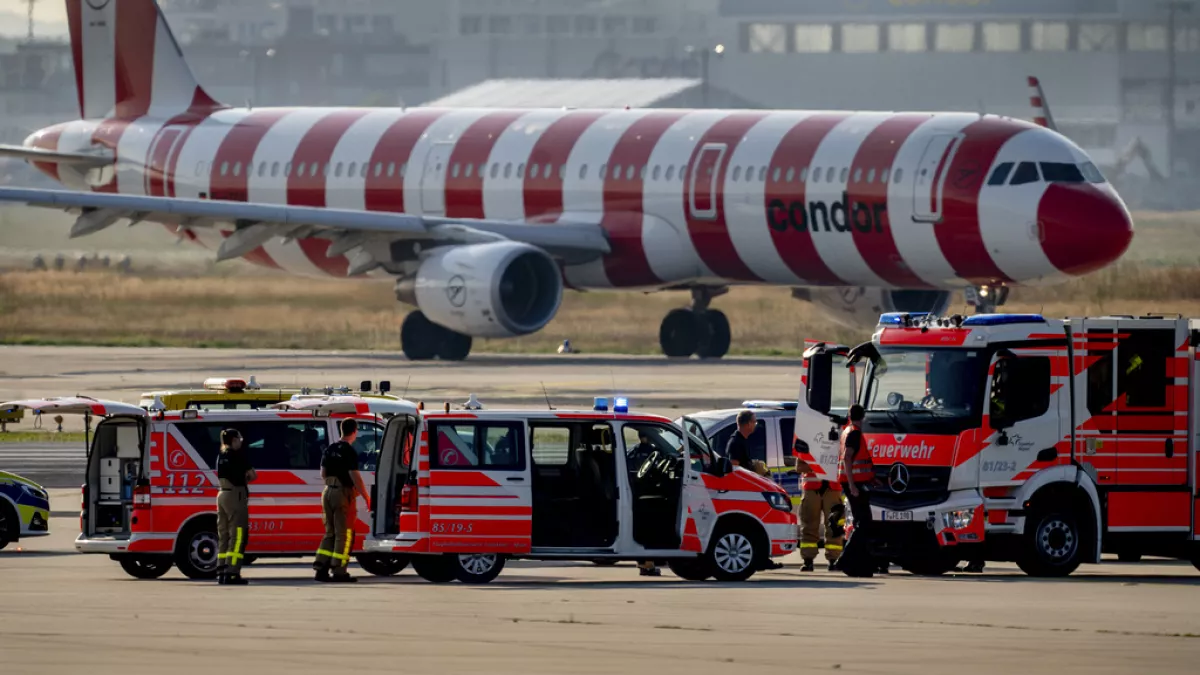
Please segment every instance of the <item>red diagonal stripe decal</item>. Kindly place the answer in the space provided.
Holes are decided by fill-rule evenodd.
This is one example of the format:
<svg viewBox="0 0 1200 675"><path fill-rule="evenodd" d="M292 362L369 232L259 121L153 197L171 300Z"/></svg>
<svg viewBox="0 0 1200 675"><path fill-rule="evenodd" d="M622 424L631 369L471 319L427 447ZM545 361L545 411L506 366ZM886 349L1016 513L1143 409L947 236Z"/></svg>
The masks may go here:
<svg viewBox="0 0 1200 675"><path fill-rule="evenodd" d="M549 125L535 143L531 151L523 187L524 210L526 219L552 222L563 212L563 181L558 172L558 167L565 165L575 144L585 131L605 113L598 111L581 111L566 114ZM537 176L533 176L532 169L535 165L540 167Z"/></svg>
<svg viewBox="0 0 1200 675"><path fill-rule="evenodd" d="M483 172L478 170L488 161L491 152L503 131L528 111L509 111L490 112L469 126L455 144L445 168L445 212L447 216L467 218L483 218ZM457 177L452 176L452 166L462 167ZM466 165L472 165L473 169L467 176Z"/></svg>
<svg viewBox="0 0 1200 675"><path fill-rule="evenodd" d="M406 113L392 124L383 134L373 150L365 185L365 204L368 211L405 212L404 175L413 163L411 156L415 144L432 124L446 114L446 110L428 109L418 109Z"/></svg>

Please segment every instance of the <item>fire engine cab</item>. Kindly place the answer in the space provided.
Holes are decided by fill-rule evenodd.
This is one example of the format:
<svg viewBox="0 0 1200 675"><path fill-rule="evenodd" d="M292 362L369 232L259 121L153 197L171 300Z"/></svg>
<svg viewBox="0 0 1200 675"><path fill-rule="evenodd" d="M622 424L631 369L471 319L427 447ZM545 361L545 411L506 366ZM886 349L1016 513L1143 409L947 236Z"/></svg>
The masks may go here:
<svg viewBox="0 0 1200 675"><path fill-rule="evenodd" d="M894 313L882 315L871 341L853 348L821 343L807 350L794 453L821 474L837 479L838 431L845 424L848 406L856 400L866 411L861 430L875 465L876 485L870 496L880 554L912 571L937 574L952 568L960 559L1015 561L1028 575L1065 576L1085 562L1099 562L1102 551L1133 561L1144 554L1188 559L1200 569L1200 464L1197 460L1197 439L1200 320L1156 316L1047 319L1039 315L1003 314L947 317Z"/></svg>
<svg viewBox="0 0 1200 675"><path fill-rule="evenodd" d="M371 484L384 422L395 415L406 419L416 414L417 406L397 398L336 397L304 398L292 409L254 410L203 410L149 411L131 404L80 397L20 401L3 404L4 408L28 409L34 414L76 414L99 420L88 446L86 481L82 491L81 532L75 543L79 552L109 554L128 574L140 578L158 578L175 566L188 578L203 579L215 577L217 548L215 503L219 486L215 472L221 429L238 428L258 477L250 486L250 530L247 548L248 558L314 555L323 535L320 463L325 446L338 438L337 418L352 416L358 420L360 432L355 444L364 481ZM394 575L407 565L403 558L376 555L358 562L367 572L379 575ZM353 551L358 551L367 529L367 505L360 503Z"/></svg>
<svg viewBox="0 0 1200 675"><path fill-rule="evenodd" d="M508 558L606 560L665 559L676 574L684 579L746 580L772 558L793 552L796 545L796 523L786 491L713 453L699 424L685 417L677 424L664 417L629 413L626 399L616 398L610 411L607 399L597 399L593 410L580 412L471 409L392 417L387 423L372 503L372 530L364 545L364 555L410 555L414 570L427 581L483 583L496 578Z"/></svg>

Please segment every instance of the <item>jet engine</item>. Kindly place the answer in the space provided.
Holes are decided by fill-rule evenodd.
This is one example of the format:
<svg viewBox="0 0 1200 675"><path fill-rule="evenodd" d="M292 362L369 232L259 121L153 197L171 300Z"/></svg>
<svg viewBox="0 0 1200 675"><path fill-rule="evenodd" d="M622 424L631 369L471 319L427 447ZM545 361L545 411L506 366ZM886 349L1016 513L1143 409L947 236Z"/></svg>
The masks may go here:
<svg viewBox="0 0 1200 675"><path fill-rule="evenodd" d="M450 246L433 249L421 263L415 275L397 283L397 298L403 302L417 306L429 321L461 334L476 337L512 337L536 332L545 326L556 314L562 299L563 283L560 268L546 252L529 244L503 241L490 243Z"/></svg>
<svg viewBox="0 0 1200 675"><path fill-rule="evenodd" d="M804 292L794 294L801 299L807 299L819 308L825 316L837 323L851 329L872 329L877 325L880 314L891 312L926 312L942 316L951 303L951 292L938 290L896 290L862 287L841 287L816 289L796 289Z"/></svg>

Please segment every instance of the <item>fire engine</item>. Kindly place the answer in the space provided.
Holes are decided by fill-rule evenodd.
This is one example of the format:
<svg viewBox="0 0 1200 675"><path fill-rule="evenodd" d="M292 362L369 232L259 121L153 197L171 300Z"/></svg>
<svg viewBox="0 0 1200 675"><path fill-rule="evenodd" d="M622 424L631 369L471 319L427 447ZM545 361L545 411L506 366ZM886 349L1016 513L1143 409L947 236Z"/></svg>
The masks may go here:
<svg viewBox="0 0 1200 675"><path fill-rule="evenodd" d="M677 425L664 417L630 413L627 400L600 398L590 411L483 410L476 402L467 409L393 417L387 423L372 503L372 529L362 555L408 555L417 574L431 582L485 583L497 577L508 558L603 560L664 560L684 580L744 580L765 567L770 558L791 553L796 547L796 522L787 493L772 482L731 465L728 459L713 453L698 422L683 417Z"/></svg>
<svg viewBox="0 0 1200 675"><path fill-rule="evenodd" d="M1067 576L1083 562L1099 562L1102 553L1117 553L1123 561L1151 555L1188 559L1200 569L1200 464L1197 460L1197 384L1200 380L1200 320L1160 316L1119 316L1053 319L1027 313L940 317L920 314L884 313L871 341L855 347L821 343L806 350L794 453L823 476L837 477L838 433L854 400L866 410L862 431L875 465L876 484L870 496L880 554L914 572L938 574L964 560L1015 561L1028 575Z"/></svg>
<svg viewBox="0 0 1200 675"><path fill-rule="evenodd" d="M6 409L28 409L34 414L77 414L100 420L88 442L86 481L82 489L81 532L75 543L78 552L108 554L135 578L158 578L175 566L188 578L203 579L215 577L217 547L215 505L218 488L215 467L221 429L237 428L259 476L250 486L250 535L247 548L248 558L313 555L323 535L320 466L323 449L337 437L336 418L354 415L361 429L356 443L362 476L368 484L372 481L384 420L391 415L415 415L417 406L403 400L375 397L353 397L353 403L334 403L315 410L147 410L131 404L80 397L19 401L2 405ZM375 555L358 561L371 574L392 575L404 569L404 558ZM360 503L356 532L367 532L367 506ZM355 536L354 551L361 549L362 536Z"/></svg>

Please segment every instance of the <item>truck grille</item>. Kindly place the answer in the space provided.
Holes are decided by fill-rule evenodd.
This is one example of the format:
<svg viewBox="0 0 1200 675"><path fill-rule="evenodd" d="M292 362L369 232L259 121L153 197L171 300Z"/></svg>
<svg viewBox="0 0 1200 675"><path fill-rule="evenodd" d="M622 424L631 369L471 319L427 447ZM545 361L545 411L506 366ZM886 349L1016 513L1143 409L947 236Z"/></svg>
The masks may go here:
<svg viewBox="0 0 1200 675"><path fill-rule="evenodd" d="M873 505L890 510L911 510L944 502L948 497L948 487L951 471L951 467L928 467L903 465L898 463L884 466L876 466L875 471L878 485L870 494L870 500ZM907 470L907 483L902 491L897 492L892 486L900 487L892 480L894 473L892 468L898 466Z"/></svg>

